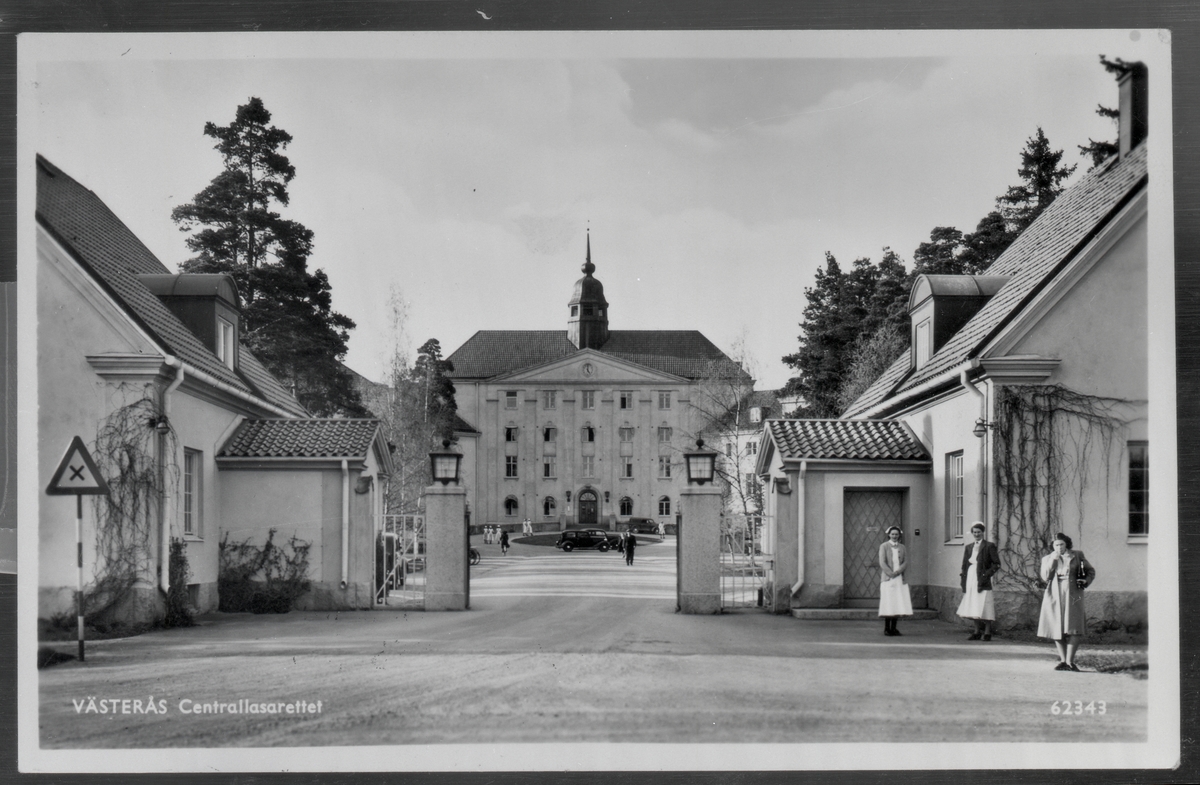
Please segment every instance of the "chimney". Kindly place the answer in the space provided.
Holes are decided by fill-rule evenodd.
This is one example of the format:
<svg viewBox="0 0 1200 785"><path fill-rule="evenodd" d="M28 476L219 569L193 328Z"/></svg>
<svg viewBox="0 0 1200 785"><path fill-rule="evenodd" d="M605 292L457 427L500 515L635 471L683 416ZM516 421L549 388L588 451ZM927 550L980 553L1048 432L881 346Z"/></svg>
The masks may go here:
<svg viewBox="0 0 1200 785"><path fill-rule="evenodd" d="M1130 63L1130 68L1119 78L1119 155L1123 157L1145 140L1148 133L1148 70L1144 63Z"/></svg>

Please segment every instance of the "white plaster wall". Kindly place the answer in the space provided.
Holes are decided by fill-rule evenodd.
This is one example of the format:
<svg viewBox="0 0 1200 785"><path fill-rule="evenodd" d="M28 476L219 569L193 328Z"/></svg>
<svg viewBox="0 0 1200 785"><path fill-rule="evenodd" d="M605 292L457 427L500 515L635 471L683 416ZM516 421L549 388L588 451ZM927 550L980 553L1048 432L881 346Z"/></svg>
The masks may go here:
<svg viewBox="0 0 1200 785"><path fill-rule="evenodd" d="M340 550L334 555L338 569L332 577L326 577L324 549L326 545L325 530L331 523L336 529L339 537L332 543L336 550L340 545L341 508L340 495L340 471L222 469L220 479L222 490L220 497L222 528L219 536L227 534L230 542L250 541L257 545L264 544L269 529L276 528L275 543L283 546L292 536L313 543L309 553L310 578L315 581L340 579ZM327 521L323 476L328 474L336 475L339 491L332 503L337 512L333 521Z"/></svg>

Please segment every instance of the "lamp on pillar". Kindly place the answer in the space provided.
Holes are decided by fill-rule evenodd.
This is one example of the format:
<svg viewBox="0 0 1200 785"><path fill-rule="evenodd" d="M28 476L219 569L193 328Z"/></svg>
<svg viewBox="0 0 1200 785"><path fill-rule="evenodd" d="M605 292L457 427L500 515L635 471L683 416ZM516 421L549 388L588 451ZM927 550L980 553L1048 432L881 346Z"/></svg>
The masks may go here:
<svg viewBox="0 0 1200 785"><path fill-rule="evenodd" d="M687 470L688 484L703 485L712 481L715 473L715 463L717 455L715 451L705 449L703 439L698 437L696 444L696 451L683 453Z"/></svg>
<svg viewBox="0 0 1200 785"><path fill-rule="evenodd" d="M450 440L443 440L443 450L429 453L431 461L432 475L434 481L446 485L451 483L458 484L459 470L462 457L461 453L450 450Z"/></svg>

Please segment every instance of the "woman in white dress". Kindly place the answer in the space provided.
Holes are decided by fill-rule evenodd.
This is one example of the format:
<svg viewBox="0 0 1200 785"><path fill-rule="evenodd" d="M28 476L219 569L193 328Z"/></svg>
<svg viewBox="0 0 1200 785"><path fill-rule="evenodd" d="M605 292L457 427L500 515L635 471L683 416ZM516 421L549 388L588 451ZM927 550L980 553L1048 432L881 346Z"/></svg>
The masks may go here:
<svg viewBox="0 0 1200 785"><path fill-rule="evenodd" d="M906 548L900 541L901 531L899 527L893 526L887 530L888 541L882 543L879 549L879 563L882 573L879 615L885 622L884 634L888 636L897 636L901 635L897 628L898 616L912 616L911 598L908 587L904 579L904 572L907 567Z"/></svg>
<svg viewBox="0 0 1200 785"><path fill-rule="evenodd" d="M1000 561L997 546L984 538L985 528L983 523L977 521L970 527L974 543L965 546L961 572L961 586L964 594L957 611L957 616L973 621L974 629L968 640L991 641L992 625L996 617L994 604L992 578L1000 570Z"/></svg>

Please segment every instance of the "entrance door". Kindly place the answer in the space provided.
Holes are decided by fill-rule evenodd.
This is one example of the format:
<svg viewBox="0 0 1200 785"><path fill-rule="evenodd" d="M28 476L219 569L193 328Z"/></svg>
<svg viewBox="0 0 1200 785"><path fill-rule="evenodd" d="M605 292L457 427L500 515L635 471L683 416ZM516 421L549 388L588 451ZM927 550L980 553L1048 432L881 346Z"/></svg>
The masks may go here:
<svg viewBox="0 0 1200 785"><path fill-rule="evenodd" d="M579 524L583 526L593 526L598 524L598 498L595 492L590 490L585 490L580 492L578 497L579 517Z"/></svg>
<svg viewBox="0 0 1200 785"><path fill-rule="evenodd" d="M855 491L847 490L844 494L844 514L843 565L844 597L845 601L864 600L879 600L881 574L878 567L878 548L885 539L885 531L892 526L902 526L903 491Z"/></svg>

